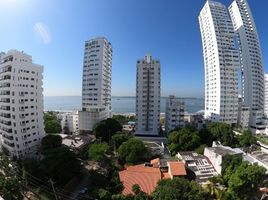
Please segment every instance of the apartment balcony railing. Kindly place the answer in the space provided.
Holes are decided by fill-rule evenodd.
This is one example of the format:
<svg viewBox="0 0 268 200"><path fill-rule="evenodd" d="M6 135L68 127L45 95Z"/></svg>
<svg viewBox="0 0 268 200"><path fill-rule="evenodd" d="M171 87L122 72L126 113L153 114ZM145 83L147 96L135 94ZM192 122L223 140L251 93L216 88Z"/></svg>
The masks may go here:
<svg viewBox="0 0 268 200"><path fill-rule="evenodd" d="M13 136L10 136L3 134L3 136L6 140L7 139L11 141L15 139L14 138Z"/></svg>
<svg viewBox="0 0 268 200"><path fill-rule="evenodd" d="M0 77L0 81L5 80L10 80L11 78L11 76L9 75L5 75Z"/></svg>
<svg viewBox="0 0 268 200"><path fill-rule="evenodd" d="M14 142L12 143L5 141L4 140L4 144L5 144L12 148L15 146Z"/></svg>
<svg viewBox="0 0 268 200"><path fill-rule="evenodd" d="M0 127L0 131L1 130L8 133L12 133L12 129L9 129L4 127Z"/></svg>
<svg viewBox="0 0 268 200"><path fill-rule="evenodd" d="M0 110L10 111L10 106L0 106Z"/></svg>
<svg viewBox="0 0 268 200"><path fill-rule="evenodd" d="M2 91L1 93L0 91L0 95L10 95L10 91Z"/></svg>
<svg viewBox="0 0 268 200"><path fill-rule="evenodd" d="M11 126L11 121L8 121L0 120L0 124L5 124L3 125Z"/></svg>
<svg viewBox="0 0 268 200"><path fill-rule="evenodd" d="M0 88L3 88L10 87L10 83L2 83L4 84L0 84Z"/></svg>
<svg viewBox="0 0 268 200"><path fill-rule="evenodd" d="M2 113L1 112L0 117L7 118L11 118L11 114Z"/></svg>
<svg viewBox="0 0 268 200"><path fill-rule="evenodd" d="M0 70L0 74L8 72L11 72L12 71L12 67L10 66L6 66L8 67L5 67Z"/></svg>
<svg viewBox="0 0 268 200"><path fill-rule="evenodd" d="M2 98L1 100L0 98L0 102L3 103L10 103L10 99L8 98Z"/></svg>

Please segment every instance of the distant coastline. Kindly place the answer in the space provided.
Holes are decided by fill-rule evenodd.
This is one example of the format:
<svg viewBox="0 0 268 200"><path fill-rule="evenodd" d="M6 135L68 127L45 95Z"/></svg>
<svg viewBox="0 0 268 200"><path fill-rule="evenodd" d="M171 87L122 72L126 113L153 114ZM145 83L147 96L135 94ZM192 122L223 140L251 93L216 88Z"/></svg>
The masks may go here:
<svg viewBox="0 0 268 200"><path fill-rule="evenodd" d="M56 111L67 112L81 109L82 101L81 103L82 99L81 96L44 96L44 110L47 111ZM135 113L136 96L112 96L112 112L115 113L120 113L124 114ZM189 98L185 97L180 98L185 102L186 111L190 113L194 113L204 109L204 98L192 97ZM161 107L160 113L164 113L165 111L166 101L167 97L161 97L161 103L160 101Z"/></svg>

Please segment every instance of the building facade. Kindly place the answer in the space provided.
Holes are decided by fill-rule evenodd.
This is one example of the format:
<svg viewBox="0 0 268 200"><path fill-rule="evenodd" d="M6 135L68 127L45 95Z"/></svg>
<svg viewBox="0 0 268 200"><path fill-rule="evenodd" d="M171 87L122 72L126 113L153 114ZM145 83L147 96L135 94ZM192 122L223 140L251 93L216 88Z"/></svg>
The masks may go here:
<svg viewBox="0 0 268 200"><path fill-rule="evenodd" d="M264 74L264 92L265 96L264 100L265 98L264 105L264 114L267 119L268 117L268 74Z"/></svg>
<svg viewBox="0 0 268 200"><path fill-rule="evenodd" d="M166 133L168 133L173 129L179 127L184 127L184 115L185 107L184 102L183 102L178 98L172 95L166 100L166 104L165 123L165 129Z"/></svg>
<svg viewBox="0 0 268 200"><path fill-rule="evenodd" d="M137 60L136 88L136 135L158 135L160 130L160 95L161 91L160 84L160 60L154 60L151 55L146 55L144 59Z"/></svg>
<svg viewBox="0 0 268 200"><path fill-rule="evenodd" d="M239 104L238 109L238 114L237 127L243 130L249 129L250 113L250 107L244 105L243 102L241 95L238 100Z"/></svg>
<svg viewBox="0 0 268 200"><path fill-rule="evenodd" d="M262 123L262 120L264 108L264 84L263 71L262 54L258 35L254 20L252 16L251 11L248 4L246 0L234 0L229 9L235 32L237 33L238 43L241 61L242 79L242 93L243 101L244 105L250 107L251 109L250 125L255 128Z"/></svg>
<svg viewBox="0 0 268 200"><path fill-rule="evenodd" d="M85 42L84 57L83 73L82 92L82 111L79 111L79 128L82 132L85 131L91 131L94 125L102 120L104 120L111 116L111 85L112 63L112 47L110 42L105 38L95 38Z"/></svg>
<svg viewBox="0 0 268 200"><path fill-rule="evenodd" d="M2 149L11 156L20 157L31 155L36 152L36 148L40 143L41 139L45 136L43 114L43 90L42 86L43 72L43 66L32 63L32 57L22 52L15 50L11 50L2 56L2 61L0 65L0 127L2 138Z"/></svg>
<svg viewBox="0 0 268 200"><path fill-rule="evenodd" d="M63 133L66 134L70 134L72 135L79 134L78 112L79 111L73 111L75 112L71 112L62 114L61 124L62 130Z"/></svg>
<svg viewBox="0 0 268 200"><path fill-rule="evenodd" d="M199 17L199 21L202 40L205 72L205 118L208 120L222 122L235 126L237 123L238 101L238 78L239 56L238 52L234 44L234 33L231 21L226 8L223 4L213 1L207 1L200 13Z"/></svg>

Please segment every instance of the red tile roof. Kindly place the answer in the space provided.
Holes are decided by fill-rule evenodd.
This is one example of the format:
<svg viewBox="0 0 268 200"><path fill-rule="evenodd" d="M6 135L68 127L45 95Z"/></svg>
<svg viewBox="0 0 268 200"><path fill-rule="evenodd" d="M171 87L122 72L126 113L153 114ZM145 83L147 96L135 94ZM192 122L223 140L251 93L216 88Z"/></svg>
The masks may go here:
<svg viewBox="0 0 268 200"><path fill-rule="evenodd" d="M185 166L183 162L179 161L170 161L168 162L169 166L169 171L172 176L185 176L186 174Z"/></svg>
<svg viewBox="0 0 268 200"><path fill-rule="evenodd" d="M158 182L161 178L161 173L159 168L146 167L143 165L137 165L135 166L130 166L128 167L124 170L119 172L119 176L124 186L123 194L125 195L129 194L133 194L132 190L132 186L135 184L139 185L142 191L150 195L154 190L157 185Z"/></svg>

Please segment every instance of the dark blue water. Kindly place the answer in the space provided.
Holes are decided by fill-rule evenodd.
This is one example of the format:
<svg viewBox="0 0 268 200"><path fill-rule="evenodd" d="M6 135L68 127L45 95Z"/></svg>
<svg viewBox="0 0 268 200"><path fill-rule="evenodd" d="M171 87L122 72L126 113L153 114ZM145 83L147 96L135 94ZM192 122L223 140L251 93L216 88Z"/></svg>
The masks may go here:
<svg viewBox="0 0 268 200"><path fill-rule="evenodd" d="M55 96L51 97L44 97L44 106L45 110L50 110L50 111L54 110L63 111L69 111L81 109L81 97L79 96ZM136 98L134 97L112 97L112 111L118 113L135 113L135 106ZM185 103L187 112L193 113L204 109L204 99L200 98L182 98L182 99ZM166 98L162 96L161 101L161 113L165 112Z"/></svg>

